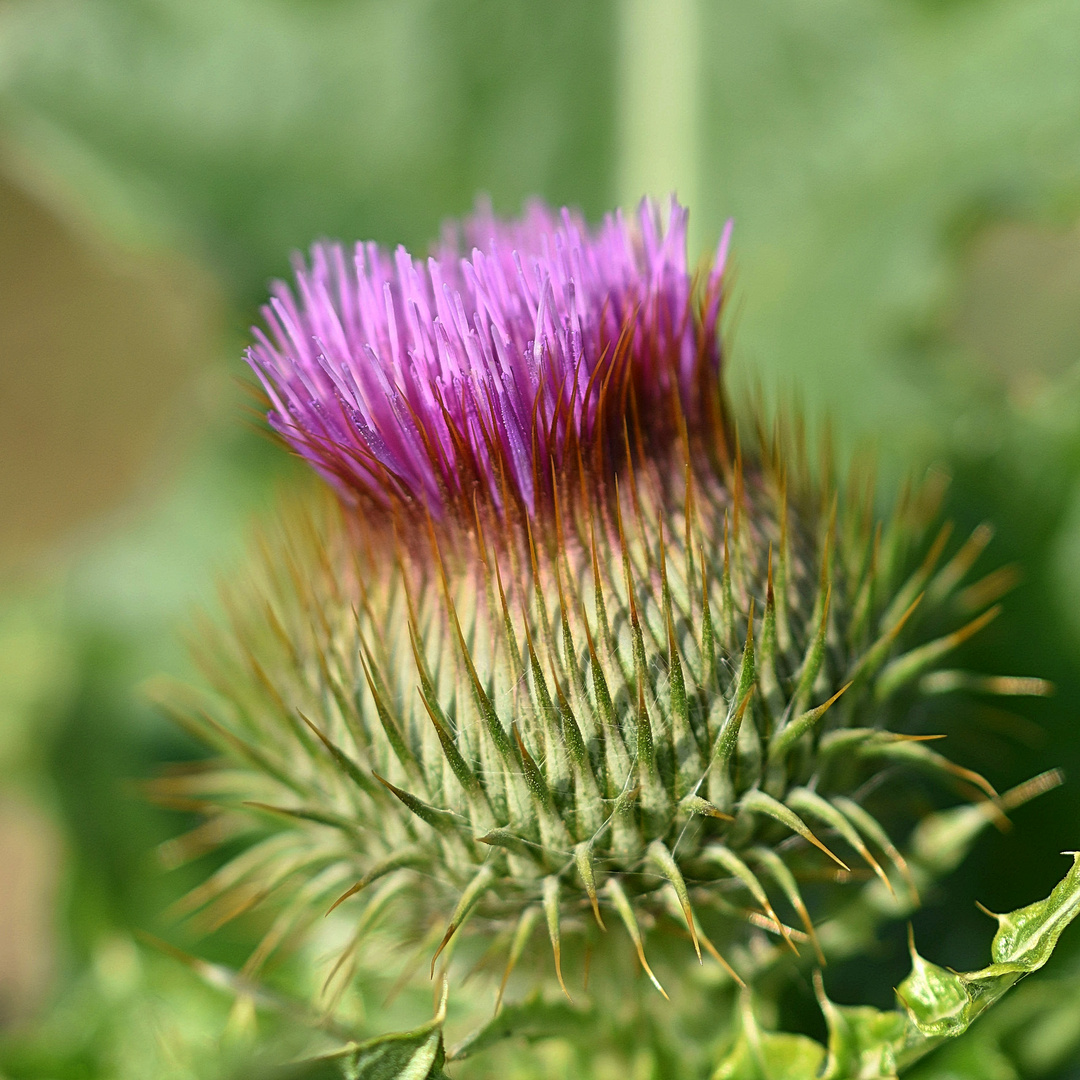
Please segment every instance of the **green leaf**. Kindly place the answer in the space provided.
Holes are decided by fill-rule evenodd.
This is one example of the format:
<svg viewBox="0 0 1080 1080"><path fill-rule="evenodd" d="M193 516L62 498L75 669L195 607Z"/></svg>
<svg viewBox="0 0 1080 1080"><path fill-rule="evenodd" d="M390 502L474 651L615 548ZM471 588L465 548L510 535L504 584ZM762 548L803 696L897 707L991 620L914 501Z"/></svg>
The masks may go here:
<svg viewBox="0 0 1080 1080"><path fill-rule="evenodd" d="M825 996L820 974L816 980L819 999L829 1031L828 1060L819 1080L891 1080L939 1044L967 1032L972 1022L1022 978L1045 965L1064 929L1080 912L1080 854L1074 852L1072 867L1048 898L1008 914L995 916L1001 925L992 943L993 964L970 974L952 972L922 959L911 943L912 971L896 990L901 1009L888 1011L836 1005ZM741 1034L716 1071L712 1080L771 1080L773 1076L794 1080L819 1076L805 1037L760 1032L744 997ZM824 1047L811 1043L820 1053L818 1064L825 1055Z"/></svg>
<svg viewBox="0 0 1080 1080"><path fill-rule="evenodd" d="M962 976L927 961L916 952L909 930L909 939L912 962L912 970L897 992L907 1010L909 1016L923 1034L930 1035L952 1036L961 1033L969 1026L963 1017L970 1001Z"/></svg>
<svg viewBox="0 0 1080 1080"><path fill-rule="evenodd" d="M755 1043L743 1032L729 1054L713 1074L712 1080L816 1080L825 1052L823 1047L812 1039L800 1035L769 1033L760 1033Z"/></svg>
<svg viewBox="0 0 1080 1080"><path fill-rule="evenodd" d="M1048 898L1006 915L997 916L1000 925L992 943L991 952L996 966L1017 964L1026 972L1040 969L1049 958L1062 932L1080 910L1080 853L1072 852L1074 863L1066 878L1056 886Z"/></svg>
<svg viewBox="0 0 1080 1080"><path fill-rule="evenodd" d="M905 1018L897 1012L883 1012L870 1007L839 1006L823 1000L823 1008L829 1021L828 1063L819 1080L893 1080L897 1076L895 1046L905 1029Z"/></svg>
<svg viewBox="0 0 1080 1080"><path fill-rule="evenodd" d="M449 1053L448 1061L458 1061L471 1056L508 1038L522 1038L528 1041L555 1036L578 1037L595 1029L595 1015L592 1011L577 1008L564 1001L546 1002L537 991L523 1002L507 1006L488 1022L470 1034Z"/></svg>
<svg viewBox="0 0 1080 1080"><path fill-rule="evenodd" d="M445 1058L440 1019L413 1031L382 1036L336 1053L308 1060L284 1073L283 1080L330 1080L335 1077L351 1080L449 1080L442 1068Z"/></svg>
<svg viewBox="0 0 1080 1080"><path fill-rule="evenodd" d="M943 1040L965 1033L973 1020L993 1004L1023 976L1042 967L1046 963L1064 928L1080 911L1080 856L1074 854L1072 867L1048 898L998 918L1000 925L991 949L995 962L987 968L971 973L952 973L928 963L913 953L913 971L896 992L905 1006L909 1023L898 1057L902 1064L911 1063Z"/></svg>
<svg viewBox="0 0 1080 1080"><path fill-rule="evenodd" d="M430 1030L385 1037L363 1044L347 1062L345 1072L349 1080L443 1080L445 1074L442 1069L445 1058L441 1029L433 1026Z"/></svg>
<svg viewBox="0 0 1080 1080"><path fill-rule="evenodd" d="M448 986L444 980L436 1016L429 1022L415 1030L380 1036L359 1044L352 1044L336 1052L301 1062L285 1071L282 1080L328 1080L334 1076L347 1080L449 1080L442 1067L446 1059L442 1029L446 1013Z"/></svg>
<svg viewBox="0 0 1080 1080"><path fill-rule="evenodd" d="M816 1080L826 1051L819 1043L802 1035L768 1032L763 1032L759 1027L753 1011L750 993L744 990L739 999L738 1009L741 1027L738 1037L712 1075L711 1080Z"/></svg>

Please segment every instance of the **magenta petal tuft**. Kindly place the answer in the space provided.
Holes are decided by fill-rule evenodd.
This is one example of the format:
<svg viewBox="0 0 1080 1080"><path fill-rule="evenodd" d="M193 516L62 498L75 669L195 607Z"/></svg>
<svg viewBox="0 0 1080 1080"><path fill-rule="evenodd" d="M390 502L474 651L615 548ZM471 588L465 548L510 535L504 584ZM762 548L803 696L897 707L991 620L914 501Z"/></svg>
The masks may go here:
<svg viewBox="0 0 1080 1080"><path fill-rule="evenodd" d="M533 203L520 221L499 221L485 208L451 231L426 263L399 247L392 255L372 243L357 244L351 256L341 244L315 244L308 265L297 262L295 291L278 282L248 358L269 396L271 425L345 495L418 500L435 514L477 488L497 503L509 495L530 512L537 504L537 487L577 448L622 441L625 409L603 409L604 393L631 386L646 429L675 412L694 420L704 385L715 387L721 360L716 326L730 229L726 229L697 306L686 251L687 211L671 198L664 223L658 205L645 199L631 225L618 212L591 231L576 214Z"/></svg>

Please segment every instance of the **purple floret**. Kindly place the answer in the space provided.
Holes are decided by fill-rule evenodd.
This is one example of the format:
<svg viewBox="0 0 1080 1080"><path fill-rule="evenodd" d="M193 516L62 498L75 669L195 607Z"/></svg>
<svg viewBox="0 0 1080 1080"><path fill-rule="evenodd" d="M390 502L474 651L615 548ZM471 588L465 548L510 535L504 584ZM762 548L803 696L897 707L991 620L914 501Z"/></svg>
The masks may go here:
<svg viewBox="0 0 1080 1080"><path fill-rule="evenodd" d="M717 326L730 223L697 295L686 257L687 211L671 199L665 229L657 204L644 200L632 224L617 213L591 232L577 214L533 203L520 221L501 221L481 208L424 263L399 246L392 255L372 243L357 244L351 254L340 244L315 244L309 266L297 261L296 292L277 282L247 358L271 398L271 425L347 497L417 500L438 516L453 502L479 494L501 504L510 497L531 512L552 472L568 465L568 456L603 443L624 444L627 409L637 409L636 423L649 434L675 411L693 426L706 387L715 387L720 361Z"/></svg>

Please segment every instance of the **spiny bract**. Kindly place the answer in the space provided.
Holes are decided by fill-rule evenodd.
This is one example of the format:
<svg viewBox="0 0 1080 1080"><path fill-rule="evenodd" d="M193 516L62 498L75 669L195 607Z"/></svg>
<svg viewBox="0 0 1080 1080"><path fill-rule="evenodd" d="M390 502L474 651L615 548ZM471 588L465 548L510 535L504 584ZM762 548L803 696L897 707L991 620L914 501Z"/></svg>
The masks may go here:
<svg viewBox="0 0 1080 1080"><path fill-rule="evenodd" d="M831 489L831 464L809 464L797 423L780 420L742 447L722 396L717 332L727 234L712 267L695 278L685 264L685 212L672 203L666 232L654 206L644 203L635 228L614 219L593 235L574 217L535 209L523 225L505 226L482 214L465 231L487 251L462 260L447 246L427 266L361 245L351 265L339 248L316 248L295 302L283 285L252 359L271 397L273 426L332 482L338 498L295 509L265 543L249 579L225 590L231 624L204 651L214 693L202 708L178 709L222 754L221 762L163 788L197 798L210 814L215 839L242 834L250 842L183 905L213 926L275 894L285 905L247 969L251 975L291 931L336 903L359 904L357 933L335 971L347 974L366 927L389 905L402 940L427 941L432 965L465 933L496 935L508 976L538 922L545 923L560 984L566 948L619 926L651 979L647 946L665 932L710 955L737 980L752 978L770 948L822 955L813 917L869 875L915 902L916 880L872 807L897 766L938 773L977 800L996 797L989 784L905 731L913 689L951 649L995 616L996 579L959 590L988 536L982 529L946 559L947 529L923 546L936 509L934 484L904 495L889 520L876 522L869 476L857 469L843 498ZM903 652L903 632L930 608L954 618L953 632Z"/></svg>

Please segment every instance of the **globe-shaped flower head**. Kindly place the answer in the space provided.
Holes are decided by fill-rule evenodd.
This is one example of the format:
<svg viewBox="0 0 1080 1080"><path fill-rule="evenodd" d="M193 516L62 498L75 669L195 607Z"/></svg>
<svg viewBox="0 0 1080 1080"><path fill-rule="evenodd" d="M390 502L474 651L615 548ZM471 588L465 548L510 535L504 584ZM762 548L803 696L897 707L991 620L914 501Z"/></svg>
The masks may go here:
<svg viewBox="0 0 1080 1080"><path fill-rule="evenodd" d="M296 927L335 906L359 927L333 973L341 982L363 954L365 931L378 917L401 942L420 942L433 971L463 939L496 943L495 996L543 924L551 970L566 990L568 964L619 973L632 962L664 991L703 955L723 981L748 981L786 954L824 958L816 923L875 877L899 905L915 903L917 875L898 849L912 822L903 815L911 775L927 770L985 800L994 790L911 734L913 687L948 651L995 614L993 587L956 592L987 537L980 532L945 562L945 532L909 567L933 512L932 493L903 495L892 518L878 522L867 476L857 468L843 500L832 489L831 464L809 463L797 423L755 421L741 439L722 394L719 331L728 230L711 262L694 274L686 262L686 211L672 201L664 213L646 201L632 222L615 215L592 231L574 214L534 206L516 223L480 211L424 261L372 245L317 245L296 271L295 291L278 284L249 357L270 401L270 423L329 483L335 498L294 512L264 547L258 569L229 590L231 625L208 652L215 695L195 722L225 755L221 766L190 779L224 836L243 835L246 847L190 899L212 924L266 898L283 905L248 973ZM902 634L931 608L954 620L950 633L902 654Z"/></svg>

